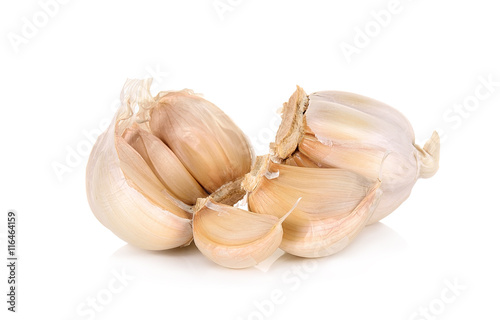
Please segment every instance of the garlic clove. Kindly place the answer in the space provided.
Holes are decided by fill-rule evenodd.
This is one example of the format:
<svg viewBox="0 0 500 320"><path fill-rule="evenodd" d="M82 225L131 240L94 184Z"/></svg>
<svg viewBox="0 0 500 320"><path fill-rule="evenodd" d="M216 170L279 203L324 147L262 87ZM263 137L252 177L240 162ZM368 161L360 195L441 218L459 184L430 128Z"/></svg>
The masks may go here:
<svg viewBox="0 0 500 320"><path fill-rule="evenodd" d="M299 167L275 163L269 160L269 156L259 156L250 174L246 175L242 184L244 189L249 192L248 203L250 210L256 212L268 212L280 218L284 212L283 208L292 206L298 197L302 197L300 204L294 212L285 223L292 221L297 212L302 211L314 213L316 217L347 216L361 200L375 182L347 170L336 168L315 168Z"/></svg>
<svg viewBox="0 0 500 320"><path fill-rule="evenodd" d="M307 258L322 257L334 254L348 246L365 226L376 208L382 194L380 187L380 183L376 183L356 207L349 214L342 216L334 216L327 218L319 218L312 214L301 214L296 217L297 222L293 224L293 232L289 232L286 228L284 235L281 248L288 253Z"/></svg>
<svg viewBox="0 0 500 320"><path fill-rule="evenodd" d="M194 205L197 198L203 198L208 196L208 195L178 159L174 153L158 138L149 132L136 126L128 129L124 132L124 138L141 156L152 170L156 176L167 190L176 198L189 205Z"/></svg>
<svg viewBox="0 0 500 320"><path fill-rule="evenodd" d="M254 212L272 214L281 219L284 208L292 206L298 197L302 198L298 206L283 223L284 234L281 247L285 252L304 257L317 257L332 254L344 248L357 234L364 226L375 208L380 197L380 183L369 180L348 170L333 168L306 168L274 163L268 157L257 157L256 164L250 173L246 175L242 185L249 192L248 199L249 209Z"/></svg>
<svg viewBox="0 0 500 320"><path fill-rule="evenodd" d="M299 144L299 149L313 160L331 167L340 167L355 171L372 179L378 178L380 174L383 181L387 184L394 184L405 183L410 179L415 179L418 166L414 154L416 150L413 145L413 131L408 121L403 122L407 127L403 129L400 125L394 123L385 115L391 112L386 112L376 115L363 112L350 106L355 104L359 101L353 98L349 100L343 96L347 94L350 98L357 95L348 93L332 91L309 95L309 102L305 116L307 126L304 144ZM315 148L327 147L331 152L314 153ZM343 97L346 104L336 103L337 96ZM383 161L387 161L382 168L385 172L381 172L381 165ZM380 102L373 100L373 105L379 105ZM360 99L368 100L369 98L360 96ZM396 114L400 112L391 108ZM406 133L410 132L411 136Z"/></svg>
<svg viewBox="0 0 500 320"><path fill-rule="evenodd" d="M89 157L86 172L86 185L88 201L93 213L101 223L125 241L135 246L152 250L162 250L187 245L192 241L192 235L190 213L180 209L174 200L162 191L164 187L157 179L155 175L142 164L138 169L134 162L143 160L121 137L122 132L141 115L150 105L152 98L149 93L150 79L142 81L132 80L127 81L122 92L122 104L109 127L97 140ZM135 105L139 105L140 113L135 114L131 111ZM120 159L118 153L122 154Z"/></svg>
<svg viewBox="0 0 500 320"><path fill-rule="evenodd" d="M347 169L373 180L379 178L384 182L384 186L390 186L393 190L407 184L410 181L416 181L418 178L418 168L415 152L405 156L397 152L393 152L368 145L364 145L361 143L348 145L330 141L321 141L316 137L309 135L305 135L299 147L300 151L311 159L321 162L323 167L334 167Z"/></svg>
<svg viewBox="0 0 500 320"><path fill-rule="evenodd" d="M286 215L281 219L271 215L253 213L227 205L215 203L209 198L200 199L196 206L193 222L193 232L195 244L204 255L219 265L230 268L244 268L253 266L267 258L279 247L283 235L282 222Z"/></svg>
<svg viewBox="0 0 500 320"><path fill-rule="evenodd" d="M395 149L403 154L413 151L414 133L411 124L399 111L374 99L352 93L339 91L323 91L310 94L307 109L305 116L307 124L306 132L315 135L319 140L324 139L328 141L332 138L334 142L351 144L358 143L390 150Z"/></svg>
<svg viewBox="0 0 500 320"><path fill-rule="evenodd" d="M399 137L403 139L413 139L414 135L414 132L410 122L408 120L403 114L396 109L380 101L354 93L339 91L319 91L308 96L316 101L334 102L337 104L346 106L347 105L352 108L368 115L381 119L388 124L398 128Z"/></svg>
<svg viewBox="0 0 500 320"><path fill-rule="evenodd" d="M151 109L149 125L153 134L160 138L175 154L191 174L201 185L206 190L211 193L223 185L241 177L250 170L252 159L252 150L248 141L243 133L226 114L210 102L188 90L184 91L163 93L158 96L158 105Z"/></svg>
<svg viewBox="0 0 500 320"><path fill-rule="evenodd" d="M116 147L120 161L120 167L129 185L136 189L150 201L156 205L177 215L184 218L191 218L190 214L182 209L178 200L166 190L164 185L160 182L151 169L137 151L132 148L122 137L115 137Z"/></svg>

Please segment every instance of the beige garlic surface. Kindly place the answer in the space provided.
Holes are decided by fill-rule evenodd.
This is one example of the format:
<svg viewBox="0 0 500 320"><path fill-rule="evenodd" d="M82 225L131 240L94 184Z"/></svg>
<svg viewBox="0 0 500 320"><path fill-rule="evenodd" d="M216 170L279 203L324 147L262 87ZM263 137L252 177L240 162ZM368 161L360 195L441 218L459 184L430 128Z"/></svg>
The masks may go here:
<svg viewBox="0 0 500 320"><path fill-rule="evenodd" d="M353 172L344 169L332 168L319 168L300 167L281 164L277 164L269 160L269 156L259 157L251 173L247 174L243 185L249 193L248 203L250 210L257 212L268 212L281 219L284 208L291 207L298 197L302 198L296 209L283 222L284 233L281 248L288 253L308 258L326 256L338 252L347 246L365 226L375 210L381 196L380 181L371 181Z"/></svg>
<svg viewBox="0 0 500 320"><path fill-rule="evenodd" d="M279 217L267 214L258 214L227 205L215 203L210 198L200 199L196 209L193 223L194 241L201 252L211 260L223 266L231 268L243 268L253 266L264 260L274 253L281 243L283 234L282 223L295 208L297 204L293 205L291 210Z"/></svg>

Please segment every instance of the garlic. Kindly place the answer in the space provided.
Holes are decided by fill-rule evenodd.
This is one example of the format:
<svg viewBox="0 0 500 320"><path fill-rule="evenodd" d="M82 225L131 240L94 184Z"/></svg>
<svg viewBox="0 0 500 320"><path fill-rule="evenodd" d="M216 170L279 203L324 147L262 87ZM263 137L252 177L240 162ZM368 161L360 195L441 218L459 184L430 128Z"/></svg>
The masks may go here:
<svg viewBox="0 0 500 320"><path fill-rule="evenodd" d="M219 265L230 268L244 268L256 265L273 254L280 244L283 236L282 222L294 209L297 204L281 218L266 214L257 214L231 206L215 203L209 198L204 198L197 203L193 220L193 231L195 244L204 255Z"/></svg>
<svg viewBox="0 0 500 320"><path fill-rule="evenodd" d="M387 105L373 99L351 93L336 91L317 92L307 96L302 88L298 87L296 91L284 105L281 125L277 133L275 142L271 147L274 161L297 166L347 169L371 180L380 179L382 183L380 188L384 193L377 208L368 223L375 223L392 212L409 196L413 186L418 178L428 178L434 175L438 170L440 146L438 133L434 132L431 138L422 148L415 144L414 132L410 123L401 113Z"/></svg>
<svg viewBox="0 0 500 320"><path fill-rule="evenodd" d="M274 163L269 160L269 156L257 157L256 164L250 173L245 176L243 187L249 192L248 199L248 205L250 210L255 212L272 214L280 219L284 208L291 206L298 198L302 198L297 207L283 223L284 234L280 248L291 254L303 257L322 257L338 252L347 246L364 227L377 205L381 194L379 180L371 181L353 172L344 169L334 168L318 168L300 167ZM269 172L276 173L270 176Z"/></svg>
<svg viewBox="0 0 500 320"><path fill-rule="evenodd" d="M174 153L158 138L148 131L133 126L132 128L128 128L124 133L124 138L140 155L165 187L176 198L189 205L195 205L197 198L203 198L208 196L207 192L199 184L190 174Z"/></svg>
<svg viewBox="0 0 500 320"><path fill-rule="evenodd" d="M250 170L253 154L247 139L238 127L216 106L188 90L176 92L160 92L154 99L149 92L152 79L142 80L129 80L125 83L121 96L122 103L109 127L97 140L89 157L86 176L87 195L91 209L100 222L122 239L131 244L145 249L160 250L187 245L192 241L192 207L198 198L203 198L214 192L213 197L223 203L234 204L244 195L239 186L243 175Z"/></svg>
<svg viewBox="0 0 500 320"><path fill-rule="evenodd" d="M159 137L164 143L170 147L194 178L210 193L216 191L219 187L244 175L250 170L252 154L250 146L246 138L241 131L232 121L229 117L213 104L187 90L160 94L157 106L151 110L151 118L149 122L152 133Z"/></svg>
<svg viewBox="0 0 500 320"><path fill-rule="evenodd" d="M102 224L128 243L146 249L159 250L188 245L193 240L202 253L217 264L231 268L243 268L255 265L267 258L279 247L291 254L303 257L323 257L340 251L350 243L366 225L380 220L399 206L409 195L417 179L432 177L438 169L439 155L439 136L435 132L423 148L415 145L413 129L408 121L401 113L377 101L351 93L331 91L313 93L308 96L299 86L283 109L282 121L269 155L258 157L252 167L253 151L246 137L227 115L214 105L191 91L161 92L153 98L149 91L151 80L127 80L121 95L122 103L108 129L98 138L89 158L86 183L88 200L92 211ZM247 195L249 212L232 206Z"/></svg>

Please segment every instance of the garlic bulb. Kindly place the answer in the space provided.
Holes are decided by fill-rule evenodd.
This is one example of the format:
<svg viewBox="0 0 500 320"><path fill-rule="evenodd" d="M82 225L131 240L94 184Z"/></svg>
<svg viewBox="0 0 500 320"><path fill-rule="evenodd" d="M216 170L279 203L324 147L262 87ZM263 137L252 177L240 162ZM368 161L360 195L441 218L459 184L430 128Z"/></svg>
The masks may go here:
<svg viewBox="0 0 500 320"><path fill-rule="evenodd" d="M333 91L319 92L307 96L300 87L284 105L281 123L269 155L259 157L252 166L253 152L245 135L217 106L188 90L161 92L153 98L149 91L151 80L127 80L121 95L122 103L109 127L97 140L89 158L86 175L87 196L92 211L101 223L130 244L150 250L161 250L188 245L193 240L202 253L217 264L231 268L243 268L256 265L268 257L279 247L290 254L310 258L330 255L344 249L367 224L378 221L393 211L408 197L417 179L430 177L438 171L439 153L439 136L435 132L423 148L415 145L413 129L408 121L401 113L378 101L350 93ZM249 212L233 206L247 193Z"/></svg>
<svg viewBox="0 0 500 320"><path fill-rule="evenodd" d="M220 265L231 268L244 268L256 265L273 254L276 249L280 246L283 234L282 223L291 212L295 209L296 203L289 212L278 218L272 215L252 213L232 206L214 203L211 198L200 199L196 207L193 223L194 240L197 247L205 256Z"/></svg>
<svg viewBox="0 0 500 320"><path fill-rule="evenodd" d="M300 167L274 163L269 160L269 156L258 157L255 165L250 173L246 175L243 186L249 193L248 200L249 209L254 212L271 214L282 219L283 208L289 207L301 197L301 200L297 207L283 223L284 234L280 248L289 253L303 257L320 257L330 255L339 251L346 247L364 227L376 208L382 193L379 180L372 181L362 176L348 170L336 168L318 168Z"/></svg>
<svg viewBox="0 0 500 320"><path fill-rule="evenodd" d="M188 245L192 240L192 207L198 198L203 198L213 193L218 202L233 204L244 195L239 189L229 190L239 184L244 174L250 170L253 154L246 137L230 118L214 105L191 91L161 92L153 98L149 91L152 79L142 80L128 80L124 86L121 96L122 103L109 127L97 140L89 157L86 176L86 183L88 200L93 213L102 224L128 243L146 249L159 250Z"/></svg>
<svg viewBox="0 0 500 320"><path fill-rule="evenodd" d="M302 88L298 87L296 91L284 105L281 125L277 133L275 143L270 147L275 162L304 167L339 168L345 169L371 180L380 179L382 183L380 188L383 192L380 202L368 223L375 223L392 212L409 196L413 186L418 178L428 178L434 175L438 169L440 148L439 137L435 131L423 148L415 144L415 137L411 124L401 113L387 105L373 99L351 93L336 91L317 92L307 96Z"/></svg>

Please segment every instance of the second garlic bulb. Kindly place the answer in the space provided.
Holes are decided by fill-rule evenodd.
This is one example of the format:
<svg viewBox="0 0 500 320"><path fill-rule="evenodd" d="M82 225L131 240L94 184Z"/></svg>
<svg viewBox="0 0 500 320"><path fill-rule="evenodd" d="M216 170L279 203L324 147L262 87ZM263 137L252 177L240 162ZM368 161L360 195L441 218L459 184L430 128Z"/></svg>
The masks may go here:
<svg viewBox="0 0 500 320"><path fill-rule="evenodd" d="M438 135L435 131L423 148L415 144L415 137L411 124L400 112L385 104L370 98L351 93L336 91L323 91L308 95L298 86L296 91L284 105L281 125L278 131L275 142L272 146L273 161L297 166L346 169L372 180L378 179L382 181L381 188L383 195L368 224L378 221L394 211L410 194L413 186L418 178L428 178L434 175L438 169L440 145Z"/></svg>

